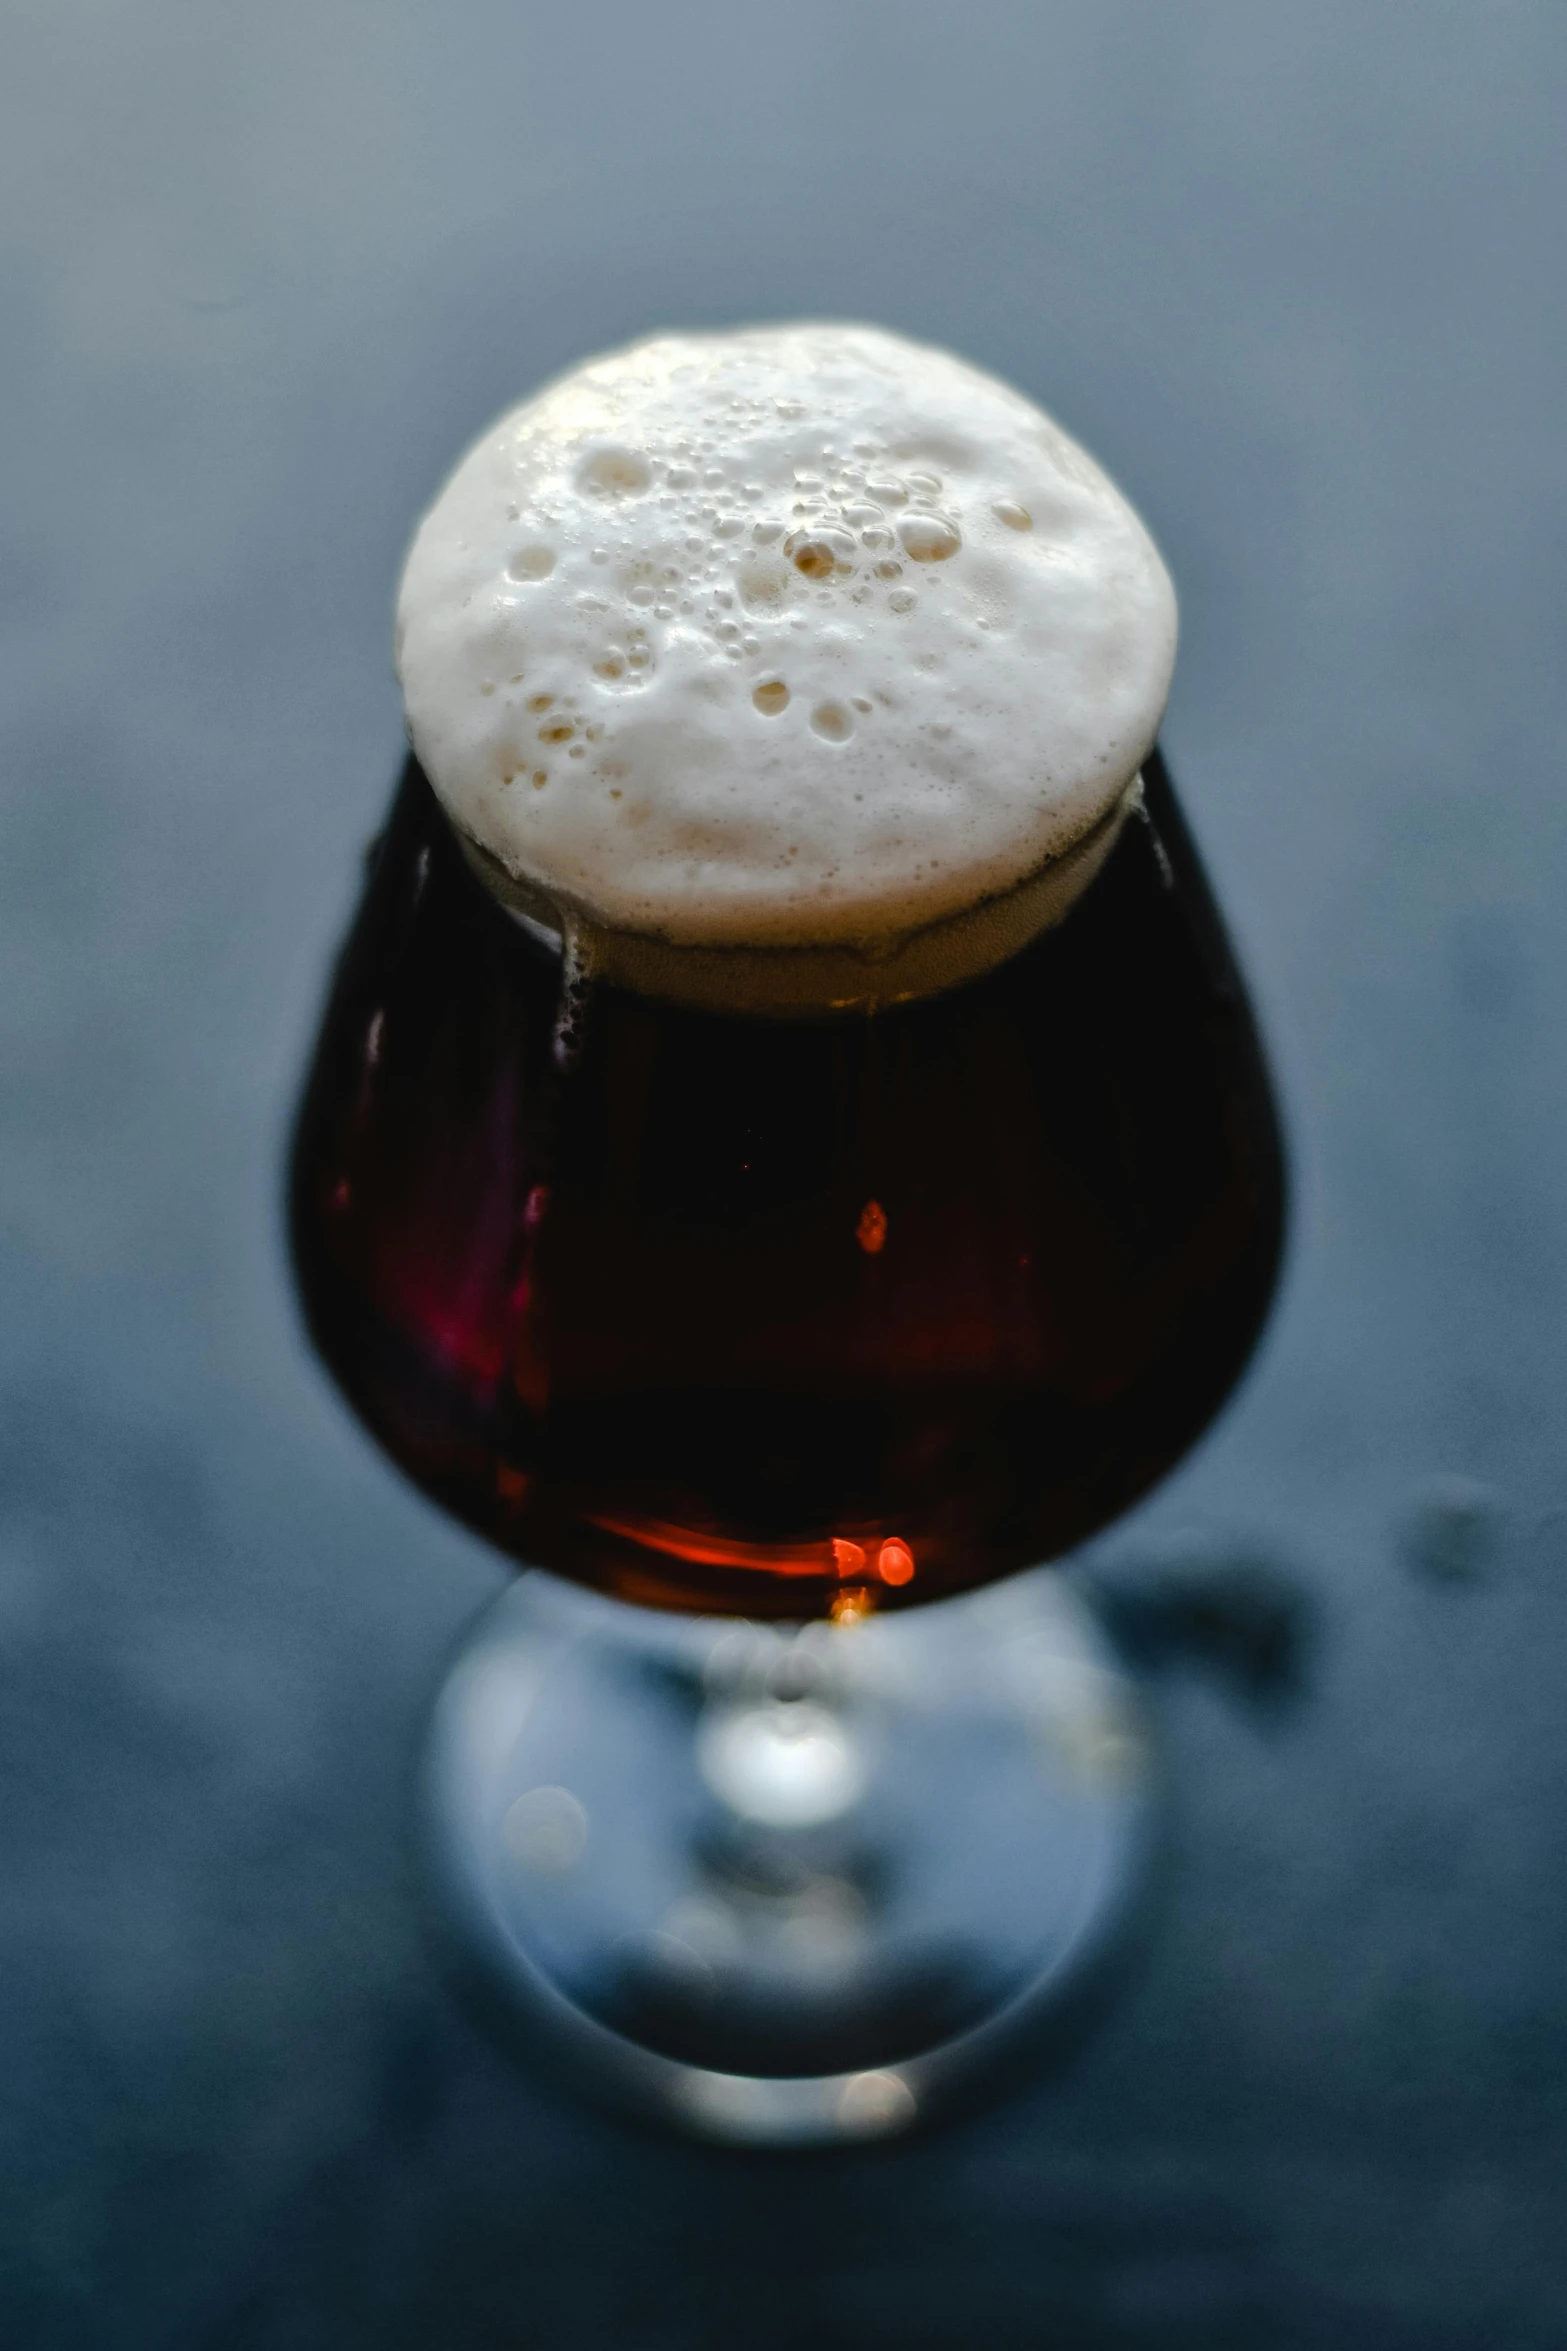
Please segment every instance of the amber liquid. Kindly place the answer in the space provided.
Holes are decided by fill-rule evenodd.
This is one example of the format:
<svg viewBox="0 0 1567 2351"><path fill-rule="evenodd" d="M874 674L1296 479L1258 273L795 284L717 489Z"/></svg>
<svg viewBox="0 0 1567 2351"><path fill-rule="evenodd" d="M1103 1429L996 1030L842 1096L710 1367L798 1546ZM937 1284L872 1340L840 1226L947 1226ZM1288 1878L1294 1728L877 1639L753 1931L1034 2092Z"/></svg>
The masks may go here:
<svg viewBox="0 0 1567 2351"><path fill-rule="evenodd" d="M1158 757L1146 769L1148 821L1130 820L1104 869L1063 923L984 980L872 1019L740 1020L593 984L564 1023L562 960L497 907L469 871L419 769L409 763L338 967L297 1129L291 1225L301 1294L314 1342L356 1411L396 1462L437 1501L516 1558L647 1604L788 1618L938 1598L1060 1554L1122 1513L1188 1450L1233 1386L1258 1336L1277 1274L1283 1199L1280 1145L1264 1064L1237 971Z"/></svg>

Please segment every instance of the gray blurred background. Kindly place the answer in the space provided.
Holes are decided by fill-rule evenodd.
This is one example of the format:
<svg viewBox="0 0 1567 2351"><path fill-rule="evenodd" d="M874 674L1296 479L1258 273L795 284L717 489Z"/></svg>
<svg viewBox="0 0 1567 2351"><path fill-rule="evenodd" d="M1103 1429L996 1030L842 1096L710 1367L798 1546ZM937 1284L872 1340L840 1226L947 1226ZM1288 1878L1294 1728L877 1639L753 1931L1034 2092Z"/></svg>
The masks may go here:
<svg viewBox="0 0 1567 2351"><path fill-rule="evenodd" d="M1567 596L1567 15L1550 0L1316 0L1309 10L1220 0L605 4L13 0L0 36L0 1083L0 2339L32 2351L117 2347L945 2351L948 2345L1542 2351L1567 2341L1567 1464L1567 927ZM410 522L464 442L547 371L643 328L805 312L862 315L956 347L1042 398L1118 475L1159 536L1183 594L1184 651L1165 742L1253 978L1288 1107L1297 1184L1292 1262L1271 1336L1240 1401L1183 1474L1102 1547L1108 1584L1233 1562L1300 1596L1316 1627L1293 1703L1268 1704L1194 1655L1156 1677L1176 1788L1171 1881L1148 1959L1074 2059L938 2139L835 2160L730 2159L633 2135L513 2070L462 2019L423 1954L403 1830L418 1727L452 1645L505 1572L397 1483L313 1368L294 1321L280 1236L279 1156L328 961L400 754L388 608Z"/></svg>

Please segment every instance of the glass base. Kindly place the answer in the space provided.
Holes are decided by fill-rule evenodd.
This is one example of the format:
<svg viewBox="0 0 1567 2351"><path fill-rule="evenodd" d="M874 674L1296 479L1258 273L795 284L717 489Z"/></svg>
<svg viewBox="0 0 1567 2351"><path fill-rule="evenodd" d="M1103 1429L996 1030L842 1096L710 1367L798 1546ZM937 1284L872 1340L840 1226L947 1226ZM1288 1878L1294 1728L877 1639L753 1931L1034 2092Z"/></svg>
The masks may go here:
<svg viewBox="0 0 1567 2351"><path fill-rule="evenodd" d="M889 2137L968 2097L1018 2044L1073 2020L1130 1921L1148 1850L1156 1783L1143 1708L1087 1605L1057 1573L1039 1570L965 1599L883 1618L791 1628L655 1615L529 1573L485 1615L440 1694L426 1756L423 1816L441 1931L502 2034L625 2109L719 2142L801 2146Z"/></svg>

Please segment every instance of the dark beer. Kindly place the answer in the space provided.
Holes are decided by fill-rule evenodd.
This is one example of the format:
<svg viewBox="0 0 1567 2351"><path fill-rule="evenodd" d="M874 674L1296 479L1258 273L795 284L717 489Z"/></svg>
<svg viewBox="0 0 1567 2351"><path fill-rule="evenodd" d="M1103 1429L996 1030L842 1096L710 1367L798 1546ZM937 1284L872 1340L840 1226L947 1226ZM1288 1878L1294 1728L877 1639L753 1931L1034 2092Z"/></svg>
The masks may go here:
<svg viewBox="0 0 1567 2351"><path fill-rule="evenodd" d="M1277 1274L1283 1205L1279 1139L1257 1036L1222 929L1157 754L1146 765L1147 802L1068 917L987 977L874 1018L746 1019L664 1003L600 982L571 997L559 953L514 921L473 877L420 770L410 761L338 968L298 1126L292 1172L292 1240L306 1315L320 1353L364 1423L410 1478L511 1556L645 1604L786 1618L936 1599L1065 1552L1127 1509L1190 1447L1231 1390L1258 1336Z"/></svg>

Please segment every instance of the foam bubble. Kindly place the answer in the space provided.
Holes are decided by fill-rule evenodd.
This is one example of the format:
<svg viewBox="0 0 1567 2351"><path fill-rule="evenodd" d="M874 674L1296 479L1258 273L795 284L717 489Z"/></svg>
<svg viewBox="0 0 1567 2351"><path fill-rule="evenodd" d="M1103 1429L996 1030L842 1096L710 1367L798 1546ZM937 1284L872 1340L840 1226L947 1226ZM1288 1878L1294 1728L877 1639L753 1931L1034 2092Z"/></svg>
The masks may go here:
<svg viewBox="0 0 1567 2351"><path fill-rule="evenodd" d="M961 535L956 526L941 516L919 514L909 516L899 524L898 538L905 552L912 560L922 563L945 561L957 554L962 544Z"/></svg>
<svg viewBox="0 0 1567 2351"><path fill-rule="evenodd" d="M416 535L398 601L398 662L415 750L477 865L499 894L652 988L779 1009L878 999L950 982L1017 946L1017 906L1044 920L1103 852L1161 716L1173 659L1176 612L1168 578L1138 518L1091 458L1023 396L953 357L866 327L807 325L655 339L580 367L501 420L464 459Z"/></svg>
<svg viewBox="0 0 1567 2351"><path fill-rule="evenodd" d="M638 450L609 444L593 450L581 460L576 473L578 487L588 494L606 498L622 498L642 495L652 486L652 469L645 455Z"/></svg>

